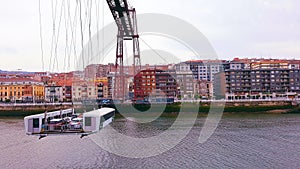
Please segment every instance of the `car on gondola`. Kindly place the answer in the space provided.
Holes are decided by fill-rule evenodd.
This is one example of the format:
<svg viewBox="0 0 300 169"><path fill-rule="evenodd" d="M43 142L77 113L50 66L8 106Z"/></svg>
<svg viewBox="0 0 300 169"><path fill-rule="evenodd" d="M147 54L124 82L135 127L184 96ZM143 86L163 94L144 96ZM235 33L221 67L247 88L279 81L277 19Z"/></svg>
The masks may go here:
<svg viewBox="0 0 300 169"><path fill-rule="evenodd" d="M68 122L64 117L74 117L74 110L70 109L63 110L51 112L47 112L40 114L28 116L24 118L25 129L26 135L36 135L41 137L39 138L47 137L45 136L52 135L77 134L79 134L83 137L97 132L101 129L113 122L115 115L115 109L111 108L103 108L87 112L86 112L79 116L76 116L76 118L72 118L72 120Z"/></svg>
<svg viewBox="0 0 300 169"><path fill-rule="evenodd" d="M70 130L81 130L82 128L83 122L83 118L75 118L70 121L72 122L69 122L68 127Z"/></svg>

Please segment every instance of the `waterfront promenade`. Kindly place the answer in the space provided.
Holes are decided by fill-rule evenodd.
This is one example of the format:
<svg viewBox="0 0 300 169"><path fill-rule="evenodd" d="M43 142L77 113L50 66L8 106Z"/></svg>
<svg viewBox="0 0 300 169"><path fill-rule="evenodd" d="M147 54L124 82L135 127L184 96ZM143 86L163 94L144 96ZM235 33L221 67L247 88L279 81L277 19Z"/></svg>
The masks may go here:
<svg viewBox="0 0 300 169"><path fill-rule="evenodd" d="M65 106L80 105L83 103L79 102L75 102L71 103L69 102L66 102L62 103L0 103L0 107L7 107L22 106Z"/></svg>
<svg viewBox="0 0 300 169"><path fill-rule="evenodd" d="M285 98L269 98L265 99L238 99L224 100L226 99L218 100L198 100L194 99L186 100L176 100L173 102L178 103L215 103L213 102L220 103L252 103L250 102L257 103L265 103L269 102L278 103L283 102L287 103L300 104L300 98L295 99ZM70 106L74 105L76 107L81 106L84 104L81 102L72 102L74 103L68 102L64 102L62 103L0 103L0 107L6 107L25 106L32 107L37 106L35 107L44 106L58 106L56 107L63 106ZM130 101L126 101L121 104L132 104L132 102ZM151 102L151 104L165 104L163 103L155 102L157 103Z"/></svg>

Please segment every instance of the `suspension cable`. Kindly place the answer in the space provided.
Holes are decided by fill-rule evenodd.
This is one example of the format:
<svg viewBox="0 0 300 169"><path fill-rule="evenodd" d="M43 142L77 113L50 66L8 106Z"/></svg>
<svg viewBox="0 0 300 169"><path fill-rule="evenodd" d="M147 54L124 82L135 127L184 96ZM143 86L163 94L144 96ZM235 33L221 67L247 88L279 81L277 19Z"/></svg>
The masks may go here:
<svg viewBox="0 0 300 169"><path fill-rule="evenodd" d="M92 33L91 29L92 23L92 2L94 1L90 0L89 0L90 4L89 5L89 29L88 27L89 31L89 63L92 62L93 58L93 53L92 49L93 51L92 37Z"/></svg>
<svg viewBox="0 0 300 169"><path fill-rule="evenodd" d="M68 32L69 26L69 22L68 22L70 18L69 19L66 13L67 13L66 6L66 4L64 4L64 13L65 29L65 49L64 54L63 69L65 72L66 68L66 63L68 52L69 47L68 46L69 39ZM68 1L67 2L68 4Z"/></svg>
<svg viewBox="0 0 300 169"><path fill-rule="evenodd" d="M96 36L97 39L97 45L98 49L100 46L99 31L99 0L95 0L95 7L96 21L96 31L97 35L96 33L97 37ZM100 56L96 55L94 55L98 57Z"/></svg>
<svg viewBox="0 0 300 169"><path fill-rule="evenodd" d="M44 55L43 44L43 39L42 32L43 34L42 29L42 23L41 8L41 0L39 0L39 18L40 34L40 41L41 55L42 59L41 57L42 65L42 70L45 71Z"/></svg>
<svg viewBox="0 0 300 169"><path fill-rule="evenodd" d="M51 1L52 15L52 40L51 45L50 58L49 67L49 71L51 71L51 69L53 54L54 43L56 28L55 30L56 24L56 13L57 1L55 1L56 3L54 8L54 0Z"/></svg>
<svg viewBox="0 0 300 169"><path fill-rule="evenodd" d="M85 66L84 61L84 54L83 50L84 46L84 38L83 31L82 16L82 5L80 0L79 0L79 4L80 18L80 24L81 38L81 42L82 56L82 63L83 61L82 66L84 70L84 64Z"/></svg>
<svg viewBox="0 0 300 169"><path fill-rule="evenodd" d="M60 32L61 23L63 10L65 8L63 8L65 1L62 1L60 13L58 26L57 35L55 43L55 64L53 64L53 71L56 63L57 71L59 71L58 57L58 53L57 51Z"/></svg>
<svg viewBox="0 0 300 169"><path fill-rule="evenodd" d="M76 1L75 13L71 29L72 33L72 42L73 48L72 46L73 50L74 64L75 67L78 58L77 57L77 49L76 51L77 45L77 23L78 19L77 21L78 7L78 1Z"/></svg>

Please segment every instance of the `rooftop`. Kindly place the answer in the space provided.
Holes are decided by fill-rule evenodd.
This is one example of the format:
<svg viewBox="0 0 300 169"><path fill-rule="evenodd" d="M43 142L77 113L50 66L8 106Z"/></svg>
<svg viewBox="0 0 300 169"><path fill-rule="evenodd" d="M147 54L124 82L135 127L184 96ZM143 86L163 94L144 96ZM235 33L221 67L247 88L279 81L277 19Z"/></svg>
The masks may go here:
<svg viewBox="0 0 300 169"><path fill-rule="evenodd" d="M34 82L39 83L42 81L33 80L35 79L25 78L0 78L0 82Z"/></svg>

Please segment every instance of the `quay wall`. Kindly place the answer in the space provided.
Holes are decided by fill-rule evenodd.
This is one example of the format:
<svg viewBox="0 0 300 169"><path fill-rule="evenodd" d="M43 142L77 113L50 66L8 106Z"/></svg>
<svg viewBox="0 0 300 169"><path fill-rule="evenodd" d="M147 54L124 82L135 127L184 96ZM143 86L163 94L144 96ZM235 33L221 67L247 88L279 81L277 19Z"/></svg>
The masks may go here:
<svg viewBox="0 0 300 169"><path fill-rule="evenodd" d="M300 108L298 102L290 101L225 101L219 102L214 102L214 106L224 106L224 112L233 113L287 113L292 111L300 113ZM41 104L5 104L0 104L0 116L25 116L35 114L42 113L46 110L45 105ZM183 104L187 105L187 110L195 111L195 106L199 108L199 113L205 113L209 112L212 103L209 101L201 101L199 105L199 100L198 102L176 103L167 105L164 113L174 113L179 112ZM90 108L82 105L83 104L62 104L64 105L58 104L55 105L49 104L47 106L47 111L51 111L70 108L74 107L77 112L82 112L94 109L94 105ZM134 105L135 108L141 112L147 111L151 107L151 111L161 111L161 104L153 104L151 105ZM132 113L132 105L127 103L128 104L121 104L116 106L117 110L122 110L122 114L124 112Z"/></svg>
<svg viewBox="0 0 300 169"><path fill-rule="evenodd" d="M222 112L227 113L277 113L275 114L282 113L288 113L292 111L299 112L300 108L297 106L293 105L291 101L255 101L251 102L247 101L220 101L218 102L214 101L213 104L209 101L204 101L200 102L188 102L182 103L178 102L173 104L167 104L164 113L171 113L176 114L181 111L182 106L184 105L184 111L191 112L195 111L195 107L198 108L198 113L203 113L205 114L211 111L212 105L215 108L223 109ZM162 105L160 104L137 104L133 107L140 112L160 112ZM116 106L117 110L121 110L123 111L118 113L132 113L132 105L126 104L121 104Z"/></svg>
<svg viewBox="0 0 300 169"><path fill-rule="evenodd" d="M21 106L15 105L13 106L0 106L0 111L6 111L4 110L11 111L19 111L17 110L23 111L40 110L46 110L45 106L37 105L31 105L23 106L25 105ZM62 108L60 109L67 109L72 107L67 105L61 106L49 105L51 106L47 106L47 110L54 110Z"/></svg>
<svg viewBox="0 0 300 169"><path fill-rule="evenodd" d="M36 114L43 113L47 110L48 111L53 111L63 109L76 108L80 108L83 106L77 105L66 104L62 105L58 105L52 104L54 105L49 104L46 106L43 104L0 104L0 116L22 116L20 117Z"/></svg>
<svg viewBox="0 0 300 169"><path fill-rule="evenodd" d="M274 106L286 106L293 105L292 102L293 101L238 101L240 102L234 101L228 101L224 102L214 102L220 105L224 105L225 102L225 107L244 107L261 106L267 106L265 107ZM201 105L206 106L208 106L212 103L210 102L201 102Z"/></svg>

